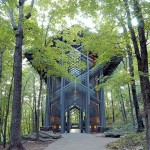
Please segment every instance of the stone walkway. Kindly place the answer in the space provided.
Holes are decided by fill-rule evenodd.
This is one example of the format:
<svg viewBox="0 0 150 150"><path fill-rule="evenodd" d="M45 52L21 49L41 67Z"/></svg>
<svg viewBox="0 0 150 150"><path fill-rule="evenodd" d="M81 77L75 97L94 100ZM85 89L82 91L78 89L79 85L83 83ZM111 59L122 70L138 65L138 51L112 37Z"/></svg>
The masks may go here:
<svg viewBox="0 0 150 150"><path fill-rule="evenodd" d="M113 138L109 138L101 137L101 134L94 134L78 133L66 133L61 136L64 136L60 139L59 139L55 142L49 145L45 150L106 150L105 146L106 144L114 141L118 139Z"/></svg>

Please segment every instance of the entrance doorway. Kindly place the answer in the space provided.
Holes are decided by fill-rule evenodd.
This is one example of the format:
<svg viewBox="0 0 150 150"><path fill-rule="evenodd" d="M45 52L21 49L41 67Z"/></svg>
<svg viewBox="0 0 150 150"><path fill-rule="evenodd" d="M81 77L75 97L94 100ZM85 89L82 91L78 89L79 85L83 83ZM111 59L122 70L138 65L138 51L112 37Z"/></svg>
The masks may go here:
<svg viewBox="0 0 150 150"><path fill-rule="evenodd" d="M70 131L68 132L73 133L81 133L81 112L79 108L77 107L72 107L70 110L69 121L68 119L70 126L69 124L70 128Z"/></svg>
<svg viewBox="0 0 150 150"><path fill-rule="evenodd" d="M74 108L70 110L70 120L71 128L74 129L79 128L80 118L80 113L79 109L75 108Z"/></svg>

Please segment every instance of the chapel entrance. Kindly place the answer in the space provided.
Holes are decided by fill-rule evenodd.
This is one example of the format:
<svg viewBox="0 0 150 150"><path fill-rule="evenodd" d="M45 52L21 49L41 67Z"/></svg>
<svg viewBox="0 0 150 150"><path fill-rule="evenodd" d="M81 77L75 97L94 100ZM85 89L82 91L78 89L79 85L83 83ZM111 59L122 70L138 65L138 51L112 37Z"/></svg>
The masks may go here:
<svg viewBox="0 0 150 150"><path fill-rule="evenodd" d="M74 108L70 110L70 125L71 127L69 128L74 129L79 129L80 127L80 110L76 108Z"/></svg>
<svg viewBox="0 0 150 150"><path fill-rule="evenodd" d="M83 117L82 110L77 106L75 105L70 108L69 109L68 113L66 113L66 125L67 125L66 127L68 132L71 133L81 133L83 129Z"/></svg>
<svg viewBox="0 0 150 150"><path fill-rule="evenodd" d="M70 133L81 133L81 128L80 121L81 123L80 110L76 107L72 107L74 108L70 109L70 121L69 119L70 125Z"/></svg>

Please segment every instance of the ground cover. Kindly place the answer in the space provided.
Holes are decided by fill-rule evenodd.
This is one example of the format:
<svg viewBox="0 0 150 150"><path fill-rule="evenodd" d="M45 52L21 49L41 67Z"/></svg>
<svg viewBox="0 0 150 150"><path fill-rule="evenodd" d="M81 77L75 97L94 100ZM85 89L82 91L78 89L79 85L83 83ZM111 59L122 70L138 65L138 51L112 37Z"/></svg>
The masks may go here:
<svg viewBox="0 0 150 150"><path fill-rule="evenodd" d="M125 150L144 150L145 148L145 142L146 144L145 136L145 132L140 132L142 133L128 133L123 136L123 137L116 141L108 144L107 145L106 147L109 149Z"/></svg>

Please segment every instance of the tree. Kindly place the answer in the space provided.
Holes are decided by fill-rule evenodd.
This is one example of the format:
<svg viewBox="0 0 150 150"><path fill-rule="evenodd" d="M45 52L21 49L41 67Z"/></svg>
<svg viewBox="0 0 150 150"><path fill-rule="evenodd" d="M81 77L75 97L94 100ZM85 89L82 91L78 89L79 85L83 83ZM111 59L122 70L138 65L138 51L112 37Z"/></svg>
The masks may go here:
<svg viewBox="0 0 150 150"><path fill-rule="evenodd" d="M12 97L13 77L13 64L12 57L13 59L12 52L7 48L4 53L3 56L3 62L2 82L0 84L1 91L0 94L0 101L1 105L0 114L1 121L0 128L1 133L0 131L1 136L3 139L3 146L5 146L5 140L8 139L9 141L9 134L8 136L10 124L10 117L11 101ZM2 141L1 142L2 144Z"/></svg>
<svg viewBox="0 0 150 150"><path fill-rule="evenodd" d="M16 36L15 50L14 57L14 84L13 95L12 114L11 133L11 139L9 148L8 148L9 150L14 149L24 149L24 148L21 143L21 137L20 133L21 129L21 97L22 79L22 54L23 36L23 21L25 18L28 19L30 18L34 2L34 0L32 0L31 4L31 8L29 13L24 17L24 11L23 13L24 8L25 0L19 0L18 3L17 7L19 10L18 18L18 23L17 27L14 21L13 10L12 8L9 8L11 23L13 28L16 32L15 36ZM10 6L15 5L15 1L10 4Z"/></svg>
<svg viewBox="0 0 150 150"><path fill-rule="evenodd" d="M0 137L3 137L3 146L4 148L6 143L6 139L8 136L8 129L9 123L8 123L10 119L9 116L9 112L11 104L12 92L12 85L13 85L12 80L13 79L12 74L13 61L12 60L13 51L12 50L14 47L13 42L14 44L14 39L13 32L11 28L11 26L9 22L4 16L4 12L2 11L5 9L0 6L1 13L0 18L0 91L1 89L0 98L0 104L1 102L0 111L0 133ZM0 143L2 143L2 138L0 138ZM9 83L10 83L11 83L10 86ZM8 84L6 84L7 82Z"/></svg>
<svg viewBox="0 0 150 150"><path fill-rule="evenodd" d="M6 50L6 49L10 49L14 46L13 45L12 43L14 42L13 33L11 29L11 27L8 21L9 20L7 20L1 16L0 17L0 83L2 82L2 78L3 64L3 55ZM2 15L4 15L3 12Z"/></svg>
<svg viewBox="0 0 150 150"><path fill-rule="evenodd" d="M6 112L4 124L4 128L3 139L3 145L4 149L6 145L6 140L7 134L6 136L7 132L7 128L8 120L10 105L10 102L12 90L13 82L13 78L12 76L10 87L8 94L8 99L6 108Z"/></svg>
<svg viewBox="0 0 150 150"><path fill-rule="evenodd" d="M37 136L36 137L38 141L39 139L39 125L40 111L41 97L42 93L41 95L42 91L42 84L43 86L42 81L42 70L40 73L40 83L39 94L38 99L37 112L37 116L36 120L37 118L36 123L36 127L37 131L36 129Z"/></svg>
<svg viewBox="0 0 150 150"><path fill-rule="evenodd" d="M129 42L126 41L127 45L126 44L126 49L128 56L129 68L129 72L132 78L131 86L133 101L136 114L137 123L138 125L137 132L139 132L143 131L144 127L144 123L143 122L141 113L139 108L139 104L137 96L136 86L134 74L135 74L134 72L133 59L132 52L132 48L130 44L129 46ZM122 24L123 31L125 35L125 39L128 37L127 32L127 30L125 24Z"/></svg>
<svg viewBox="0 0 150 150"><path fill-rule="evenodd" d="M126 19L122 17L122 20L118 19L119 17L120 19L120 14L124 14L123 5L122 1L118 2L120 1L113 2L113 1L106 0L106 1L101 3L99 7L101 11L104 16L104 24L106 24L106 22L108 22L110 23L106 25L110 27L111 27L110 25L114 22L115 24L112 29L112 31L108 32L105 35L108 33L110 35L111 35L113 30L116 29L117 29L116 24L117 24L119 28L119 25L120 23L122 27L123 26L124 33L126 34L122 40L122 38L115 42L114 41L114 37L112 42L112 36L108 43L118 43L118 46L123 48L123 46L126 47L127 51L127 52L129 55L129 60L130 74L133 78L131 79L132 81L131 85L133 98L136 115L138 126L138 130L136 131L143 131L144 126L143 123L142 118L139 107L138 103L138 99L137 98L135 86L134 73L133 62L131 56L131 51L130 40L125 39L128 37L127 34L127 29L126 29L124 24L122 25L122 22L126 23ZM112 49L113 48L109 47L111 52L109 53L113 54ZM105 31L109 29L107 29L106 26L104 31L107 32ZM136 49L138 48L138 44L136 44ZM102 27L102 25L101 24L100 27L100 31ZM106 37L104 42L108 41L107 40ZM105 52L107 55L108 57L108 53L107 51ZM101 60L103 59L102 55L99 57L102 58ZM139 17L139 15L134 15L137 17ZM135 1L132 3L135 5ZM131 21L131 15L130 17L130 23ZM108 47L104 46L102 47L106 48ZM105 18L109 19L106 21L105 21L107 19ZM135 39L136 41L136 37L135 35ZM126 44L125 46L124 44L125 42ZM96 45L95 42L94 44ZM133 7L135 8L135 6ZM121 44L122 42L123 44ZM119 20L119 23L118 22ZM103 35L104 37L104 34ZM116 50L116 47L115 48Z"/></svg>
<svg viewBox="0 0 150 150"><path fill-rule="evenodd" d="M145 119L146 129L146 133L147 149L150 149L150 111L150 83L148 75L149 72L148 67L148 56L147 45L147 41L145 35L145 31L144 27L145 25L144 20L140 6L138 0L133 0L133 8L135 17L137 18L138 24L137 29L138 27L138 38L140 45L140 49L139 47L136 35L131 22L131 14L130 12L128 0L124 0L124 4L127 16L127 20L129 31L130 31L131 37L133 43L134 49L138 64L138 68L140 80L141 91L143 99L144 105Z"/></svg>

